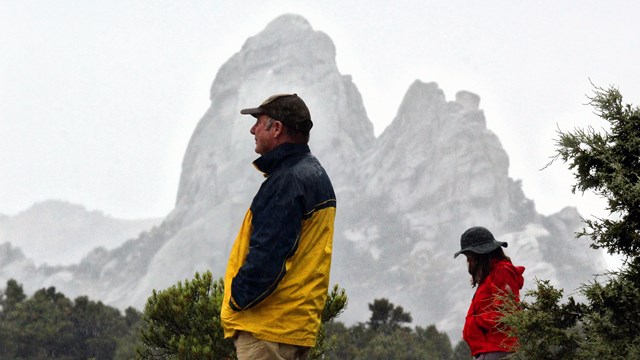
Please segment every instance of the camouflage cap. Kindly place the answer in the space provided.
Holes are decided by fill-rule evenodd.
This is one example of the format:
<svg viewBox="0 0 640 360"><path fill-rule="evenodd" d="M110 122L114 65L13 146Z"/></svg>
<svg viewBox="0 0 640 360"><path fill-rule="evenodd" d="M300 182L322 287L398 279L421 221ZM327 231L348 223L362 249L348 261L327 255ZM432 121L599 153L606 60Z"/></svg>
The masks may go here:
<svg viewBox="0 0 640 360"><path fill-rule="evenodd" d="M257 118L260 114L265 114L289 127L304 133L308 133L313 125L311 119L309 110L303 100L296 94L277 94L269 97L261 104L257 107L253 108L242 109L240 113L245 115L249 114Z"/></svg>

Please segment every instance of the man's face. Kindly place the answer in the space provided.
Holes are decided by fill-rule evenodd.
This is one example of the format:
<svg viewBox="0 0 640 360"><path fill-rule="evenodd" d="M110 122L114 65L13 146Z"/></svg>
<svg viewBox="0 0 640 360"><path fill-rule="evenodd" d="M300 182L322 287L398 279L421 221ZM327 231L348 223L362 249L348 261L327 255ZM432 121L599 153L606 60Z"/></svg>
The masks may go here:
<svg viewBox="0 0 640 360"><path fill-rule="evenodd" d="M275 134L275 125L274 127L275 120L272 120L266 115L263 114L258 116L256 122L250 130L250 134L254 135L255 141L255 152L261 155L265 154L274 148L276 143Z"/></svg>

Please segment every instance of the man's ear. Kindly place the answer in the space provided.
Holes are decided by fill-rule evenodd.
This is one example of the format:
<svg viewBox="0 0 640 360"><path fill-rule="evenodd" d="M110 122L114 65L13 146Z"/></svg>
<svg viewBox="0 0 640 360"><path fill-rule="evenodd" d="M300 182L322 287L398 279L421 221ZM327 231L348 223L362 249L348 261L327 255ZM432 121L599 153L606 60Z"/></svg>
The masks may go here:
<svg viewBox="0 0 640 360"><path fill-rule="evenodd" d="M276 138L284 134L284 124L281 122L277 120L275 120L272 125L273 127L274 133L274 137Z"/></svg>

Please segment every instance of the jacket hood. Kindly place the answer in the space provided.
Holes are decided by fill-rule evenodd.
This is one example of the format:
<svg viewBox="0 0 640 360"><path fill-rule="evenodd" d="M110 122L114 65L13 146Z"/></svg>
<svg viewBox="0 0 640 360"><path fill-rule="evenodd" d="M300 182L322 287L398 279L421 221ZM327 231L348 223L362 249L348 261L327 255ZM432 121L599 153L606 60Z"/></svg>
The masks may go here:
<svg viewBox="0 0 640 360"><path fill-rule="evenodd" d="M525 270L525 267L523 266L514 266L515 271L518 276L518 281L519 289L523 289L522 288L524 284L524 279L523 274Z"/></svg>
<svg viewBox="0 0 640 360"><path fill-rule="evenodd" d="M511 272L515 275L519 289L521 289L524 285L524 279L523 274L525 270L525 266L517 266L513 265L511 261L506 259L502 259L500 260L496 260L492 261L492 266L491 264L492 269L497 267L501 267Z"/></svg>

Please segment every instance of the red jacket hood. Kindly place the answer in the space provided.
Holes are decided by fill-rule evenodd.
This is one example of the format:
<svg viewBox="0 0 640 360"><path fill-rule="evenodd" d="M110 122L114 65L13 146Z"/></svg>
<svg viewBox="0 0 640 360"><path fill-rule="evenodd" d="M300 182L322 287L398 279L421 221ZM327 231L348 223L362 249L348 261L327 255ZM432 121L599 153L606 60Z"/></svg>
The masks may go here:
<svg viewBox="0 0 640 360"><path fill-rule="evenodd" d="M492 260L491 265L492 270L498 267L501 267L508 271L513 272L515 275L519 289L523 289L522 288L524 284L524 279L523 274L525 270L525 266L517 266L513 265L511 261L507 259L501 259L497 260Z"/></svg>

